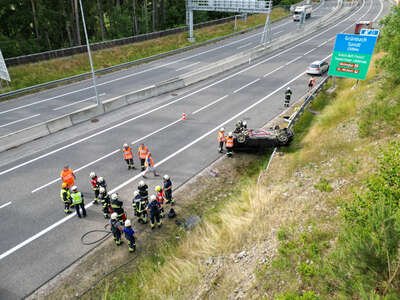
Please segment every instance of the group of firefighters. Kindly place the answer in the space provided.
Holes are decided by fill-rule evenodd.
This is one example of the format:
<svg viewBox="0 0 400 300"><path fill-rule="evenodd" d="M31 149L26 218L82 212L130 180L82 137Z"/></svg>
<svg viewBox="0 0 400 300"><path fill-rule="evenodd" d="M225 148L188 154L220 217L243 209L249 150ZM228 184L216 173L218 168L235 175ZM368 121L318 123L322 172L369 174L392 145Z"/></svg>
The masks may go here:
<svg viewBox="0 0 400 300"><path fill-rule="evenodd" d="M130 252L134 252L136 248L134 232L131 221L127 217L123 206L123 202L119 197L117 193L108 194L106 182L104 178L96 175L95 172L90 172L90 184L94 193L93 204L101 204L103 216L108 219L116 245L120 245L123 233L128 242L128 248ZM148 186L142 179L138 184L137 190L134 191L134 195L132 201L132 206L139 223L146 224L150 219L150 226L153 230L156 225L161 228L163 218L165 214L165 207L167 204L174 205L174 200L172 196L172 182L168 174L164 174L162 184L155 187L155 194L149 195ZM64 204L64 211L66 215L72 213L71 208L74 207L78 218L86 217L86 212L83 193L77 189L75 182L76 176L70 167L66 164L60 174L62 183L60 195L61 199ZM153 172L155 176L159 176L156 171L151 153L146 145L141 144L138 149L137 154L140 160L141 168L143 178L147 178L146 175L149 171ZM128 144L124 144L122 149L123 157L127 164L129 170L134 169L133 154L132 148ZM175 212L172 207L168 213L168 217L175 217Z"/></svg>

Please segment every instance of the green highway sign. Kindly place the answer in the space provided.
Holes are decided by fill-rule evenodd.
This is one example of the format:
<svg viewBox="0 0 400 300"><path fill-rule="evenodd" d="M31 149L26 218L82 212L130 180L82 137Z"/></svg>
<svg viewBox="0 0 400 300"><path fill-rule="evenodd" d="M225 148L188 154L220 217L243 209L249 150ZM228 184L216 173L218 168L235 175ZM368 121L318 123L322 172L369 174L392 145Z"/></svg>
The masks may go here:
<svg viewBox="0 0 400 300"><path fill-rule="evenodd" d="M336 36L336 40L328 73L331 76L345 77L364 80L367 76L368 70L376 42L377 36L349 34L345 34L341 33Z"/></svg>

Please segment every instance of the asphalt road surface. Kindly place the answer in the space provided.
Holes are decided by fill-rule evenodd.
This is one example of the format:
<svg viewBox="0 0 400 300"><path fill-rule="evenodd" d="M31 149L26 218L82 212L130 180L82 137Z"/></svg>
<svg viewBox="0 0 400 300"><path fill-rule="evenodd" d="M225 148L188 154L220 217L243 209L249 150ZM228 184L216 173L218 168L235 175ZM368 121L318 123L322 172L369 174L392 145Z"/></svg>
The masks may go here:
<svg viewBox="0 0 400 300"><path fill-rule="evenodd" d="M167 80L243 51L256 47L260 42L262 30L258 30L189 51L168 57L149 63L104 75L98 78L98 93L102 101L151 86L156 83ZM14 99L0 103L0 137L71 112L96 103L91 80L86 80L81 82ZM274 39L284 34L295 30L298 23L294 22L289 18L272 24L272 38ZM327 5L320 4L316 7L313 15L309 22L314 21L331 10L337 1L329 1Z"/></svg>
<svg viewBox="0 0 400 300"><path fill-rule="evenodd" d="M62 204L59 198L60 182L58 178L61 167L68 162L77 172L77 185L85 192L89 191L88 173L92 170L105 177L112 192L118 192L130 217L132 217L131 198L141 176L138 170L128 171L119 149L123 142L133 142L135 147L142 141L150 147L160 174L170 174L176 188L198 173L221 155L217 153L216 132L219 127L233 128L234 123L241 118L246 119L251 127L261 126L283 111L283 95L287 85L293 89L295 99L301 97L306 91L307 76L303 73L307 65L317 59L329 59L336 33L351 32L355 22L361 19L376 20L388 12L388 3L381 0L365 0L353 11L336 23L261 59L222 75L180 91L176 95L164 95L102 116L97 123L86 122L12 150L0 154L0 215L2 222L0 252L1 270L0 299L10 299L24 297L90 250L94 246L83 246L80 242L81 235L89 230L102 228L105 222L99 207L92 205L87 199L88 215L87 219L79 219L74 215L64 217ZM147 181L151 191L162 179L150 177ZM189 118L185 121L180 120L183 111ZM139 231L149 228L134 224ZM138 247L143 242L139 238Z"/></svg>

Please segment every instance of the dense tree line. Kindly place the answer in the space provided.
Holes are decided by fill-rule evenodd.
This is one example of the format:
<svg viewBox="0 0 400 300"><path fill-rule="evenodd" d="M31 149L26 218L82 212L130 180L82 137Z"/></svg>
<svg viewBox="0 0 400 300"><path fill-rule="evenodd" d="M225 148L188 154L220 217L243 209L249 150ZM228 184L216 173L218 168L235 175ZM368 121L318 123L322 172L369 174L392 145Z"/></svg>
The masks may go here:
<svg viewBox="0 0 400 300"><path fill-rule="evenodd" d="M84 41L79 4L79 0L0 0L0 47L5 57L10 57L66 47L81 45ZM85 12L85 16L90 40L94 42L125 37L175 27L185 24L185 0L82 0ZM229 15L225 13L207 12L196 12L194 21L199 22ZM275 5L282 1L274 1ZM287 0L281 2L292 2Z"/></svg>

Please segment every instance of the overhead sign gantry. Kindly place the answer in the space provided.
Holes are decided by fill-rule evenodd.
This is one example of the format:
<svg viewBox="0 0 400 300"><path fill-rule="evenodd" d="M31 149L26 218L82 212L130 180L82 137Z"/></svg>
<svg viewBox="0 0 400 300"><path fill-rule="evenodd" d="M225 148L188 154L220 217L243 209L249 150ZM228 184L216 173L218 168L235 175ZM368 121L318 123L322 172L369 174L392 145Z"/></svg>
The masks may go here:
<svg viewBox="0 0 400 300"><path fill-rule="evenodd" d="M220 12L245 13L259 13L266 14L266 20L262 37L260 42L264 43L270 40L270 28L269 23L270 15L272 8L272 1L268 0L187 0L186 3L187 18L187 22L189 26L189 41L194 42L193 29L193 11L216 11Z"/></svg>

